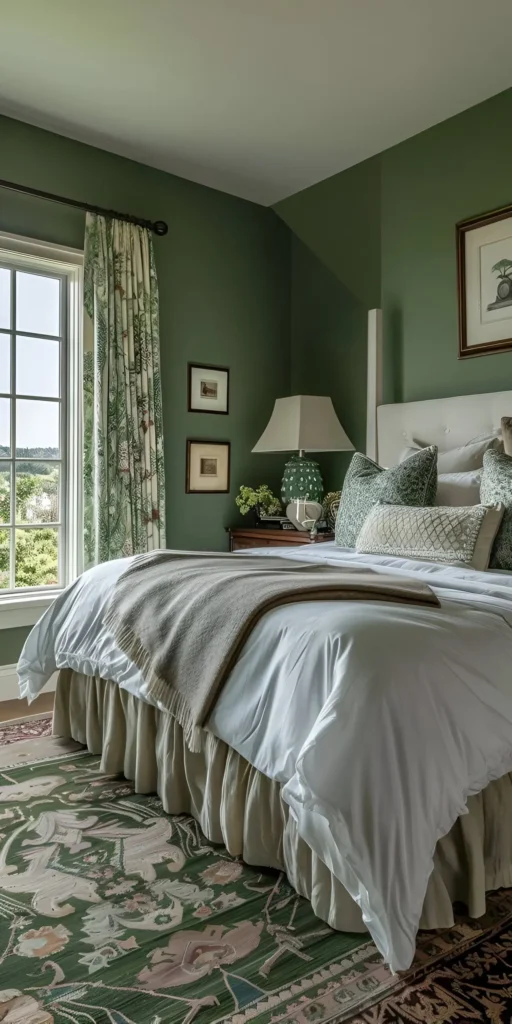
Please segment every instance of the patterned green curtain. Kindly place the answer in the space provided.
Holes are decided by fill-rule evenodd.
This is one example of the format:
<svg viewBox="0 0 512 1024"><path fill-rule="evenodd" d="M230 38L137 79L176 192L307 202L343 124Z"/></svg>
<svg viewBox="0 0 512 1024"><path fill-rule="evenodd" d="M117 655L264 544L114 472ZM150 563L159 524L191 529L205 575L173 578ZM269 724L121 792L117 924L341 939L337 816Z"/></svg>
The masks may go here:
<svg viewBox="0 0 512 1024"><path fill-rule="evenodd" d="M93 325L91 344L84 344L84 555L86 566L123 556L165 546L165 503L159 343L159 300L151 234L146 229L118 220L87 214L85 240L84 298L86 312Z"/></svg>

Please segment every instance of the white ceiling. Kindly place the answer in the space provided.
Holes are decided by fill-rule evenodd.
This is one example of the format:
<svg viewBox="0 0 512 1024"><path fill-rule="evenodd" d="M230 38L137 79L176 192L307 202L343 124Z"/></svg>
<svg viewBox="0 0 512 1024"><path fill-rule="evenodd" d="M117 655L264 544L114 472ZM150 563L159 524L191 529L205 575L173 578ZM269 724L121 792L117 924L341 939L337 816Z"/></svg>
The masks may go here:
<svg viewBox="0 0 512 1024"><path fill-rule="evenodd" d="M512 3L508 0L25 0L2 5L0 28L0 111L63 134L266 205L294 193L400 141L512 85Z"/></svg>

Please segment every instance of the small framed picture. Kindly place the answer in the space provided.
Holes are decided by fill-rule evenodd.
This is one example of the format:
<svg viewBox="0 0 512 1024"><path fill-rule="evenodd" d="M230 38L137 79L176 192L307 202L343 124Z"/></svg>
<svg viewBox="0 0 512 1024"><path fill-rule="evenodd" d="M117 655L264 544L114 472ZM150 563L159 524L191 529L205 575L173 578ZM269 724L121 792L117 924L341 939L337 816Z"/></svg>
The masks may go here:
<svg viewBox="0 0 512 1024"><path fill-rule="evenodd" d="M229 414L229 369L225 367L202 365L188 363L188 411L224 414Z"/></svg>
<svg viewBox="0 0 512 1024"><path fill-rule="evenodd" d="M230 479L230 442L216 442L188 439L187 444L186 477L186 493L229 493Z"/></svg>
<svg viewBox="0 0 512 1024"><path fill-rule="evenodd" d="M459 328L459 357L476 356L512 349L512 205L459 223L457 227Z"/></svg>

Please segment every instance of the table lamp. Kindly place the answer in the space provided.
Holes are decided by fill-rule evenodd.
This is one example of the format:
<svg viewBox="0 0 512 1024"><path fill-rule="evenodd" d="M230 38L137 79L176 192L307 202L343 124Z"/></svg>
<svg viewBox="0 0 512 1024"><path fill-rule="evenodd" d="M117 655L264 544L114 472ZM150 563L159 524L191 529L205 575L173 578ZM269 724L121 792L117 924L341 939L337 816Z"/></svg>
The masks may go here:
<svg viewBox="0 0 512 1024"><path fill-rule="evenodd" d="M318 463L306 457L304 452L352 451L354 447L339 422L330 397L299 395L276 400L268 425L252 451L258 453L299 452L286 463L281 488L281 497L285 505L294 500L307 498L311 501L321 502L323 495L323 481Z"/></svg>

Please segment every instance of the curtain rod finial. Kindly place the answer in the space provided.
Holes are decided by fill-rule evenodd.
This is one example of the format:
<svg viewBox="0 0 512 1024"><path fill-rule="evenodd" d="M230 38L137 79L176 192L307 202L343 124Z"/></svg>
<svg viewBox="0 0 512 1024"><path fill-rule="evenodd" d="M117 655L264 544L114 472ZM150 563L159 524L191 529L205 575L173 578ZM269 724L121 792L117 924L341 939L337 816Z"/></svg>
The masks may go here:
<svg viewBox="0 0 512 1024"><path fill-rule="evenodd" d="M161 221L156 221L153 226L154 233L160 236L165 236L168 232L168 226L165 222Z"/></svg>

